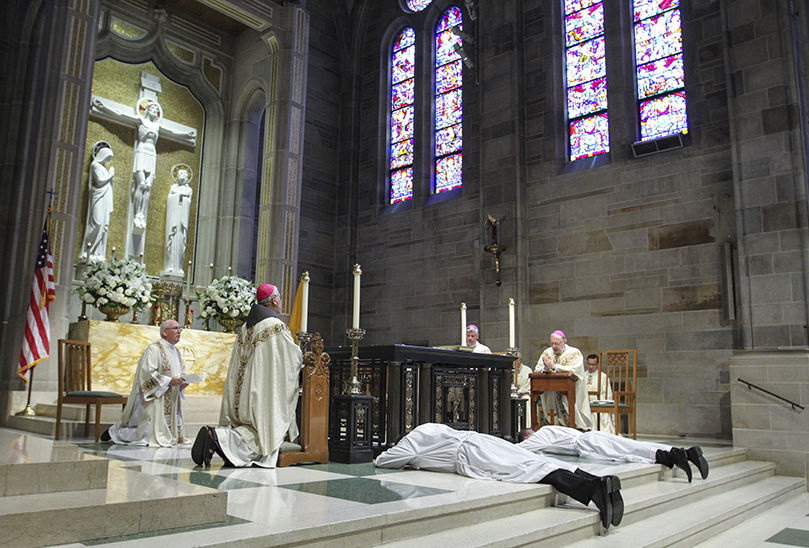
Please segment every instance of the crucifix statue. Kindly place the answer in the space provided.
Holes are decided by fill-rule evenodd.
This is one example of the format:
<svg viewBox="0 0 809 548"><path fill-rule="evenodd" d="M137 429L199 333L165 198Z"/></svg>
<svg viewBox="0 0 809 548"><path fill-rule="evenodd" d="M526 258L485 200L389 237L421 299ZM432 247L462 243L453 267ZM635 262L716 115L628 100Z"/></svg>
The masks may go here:
<svg viewBox="0 0 809 548"><path fill-rule="evenodd" d="M141 72L140 99L134 107L126 105L94 95L92 96L90 114L115 122L132 126L136 129L131 176L131 189L126 234L126 252L129 257L141 258L144 251L145 236L150 194L155 181L157 158L156 144L159 136L194 147L196 143L197 129L165 119L162 109L157 100L161 87L157 76Z"/></svg>

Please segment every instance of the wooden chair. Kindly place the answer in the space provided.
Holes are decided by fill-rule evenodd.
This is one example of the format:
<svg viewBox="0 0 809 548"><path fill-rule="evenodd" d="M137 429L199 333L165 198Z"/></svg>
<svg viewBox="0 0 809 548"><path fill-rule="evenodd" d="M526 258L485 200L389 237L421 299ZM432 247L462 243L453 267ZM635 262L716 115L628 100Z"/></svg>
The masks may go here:
<svg viewBox="0 0 809 548"><path fill-rule="evenodd" d="M101 409L102 405L117 404L124 406L127 402L127 397L116 393L92 390L91 351L91 343L61 339L58 342L58 397L56 423L55 440L60 440L61 419L64 404L82 404L86 405L85 428L85 437L89 433L90 406L95 404L95 441L99 442Z"/></svg>
<svg viewBox="0 0 809 548"><path fill-rule="evenodd" d="M591 413L599 414L604 413L613 415L617 434L621 429L620 417L626 414L628 421L628 433L632 435L632 439L637 439L636 416L636 380L637 350L630 350L600 351L599 376L599 394L601 390L600 383L600 372L605 368L609 384L612 388L613 404L602 404L590 403Z"/></svg>
<svg viewBox="0 0 809 548"><path fill-rule="evenodd" d="M329 369L330 357L328 353L323 353L324 344L320 333L315 333L311 342L311 351L305 353L303 357L304 364L303 377L302 400L301 406L302 410L300 442L300 448L286 450L282 447L277 463L277 467L284 467L302 462L325 463L329 461L328 437L330 392L329 385Z"/></svg>

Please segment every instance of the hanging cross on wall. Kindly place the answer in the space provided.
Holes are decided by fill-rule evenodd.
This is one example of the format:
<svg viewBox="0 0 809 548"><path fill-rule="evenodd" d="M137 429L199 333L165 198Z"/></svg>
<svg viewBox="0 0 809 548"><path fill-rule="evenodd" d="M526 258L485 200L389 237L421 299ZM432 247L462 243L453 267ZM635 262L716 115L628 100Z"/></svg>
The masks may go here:
<svg viewBox="0 0 809 548"><path fill-rule="evenodd" d="M501 244L501 224L504 220L505 216L497 220L489 214L487 214L488 220L484 223L484 227L487 233L489 244L484 247L484 250L491 253L495 256L496 276L496 286L501 287L500 272L500 263L499 256L507 248Z"/></svg>

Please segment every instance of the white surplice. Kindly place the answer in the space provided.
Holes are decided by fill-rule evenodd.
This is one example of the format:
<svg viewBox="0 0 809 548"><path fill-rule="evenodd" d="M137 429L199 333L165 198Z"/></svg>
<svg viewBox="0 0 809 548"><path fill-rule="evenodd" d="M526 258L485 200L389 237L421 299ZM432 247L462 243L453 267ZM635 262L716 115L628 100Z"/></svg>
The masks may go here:
<svg viewBox="0 0 809 548"><path fill-rule="evenodd" d="M535 367L536 372L544 371L544 365L541 357L548 356L553 360L554 372L574 373L578 378L575 384L576 410L575 421L577 428L586 429L592 428L594 423L591 414L585 379L585 372L582 353L577 349L566 344L561 353L557 356L553 351L552 347L547 348L542 354ZM558 425L559 416L568 413L569 404L566 395L556 392L543 392L540 397L545 419L548 420L550 411L555 411ZM558 406L561 400L562 407Z"/></svg>
<svg viewBox="0 0 809 548"><path fill-rule="evenodd" d="M380 454L374 462L377 467L398 469L407 466L433 471L453 473L476 479L496 480L514 483L537 483L550 473L558 469L563 469L574 472L578 467L550 457L534 454L503 439L471 431L458 431L444 424L427 423L417 427L403 438L397 445Z"/></svg>
<svg viewBox="0 0 809 548"><path fill-rule="evenodd" d="M298 434L295 419L295 413L299 389L299 373L302 367L302 352L295 342L287 325L275 317L268 317L250 327L244 326L238 335L232 352L223 395L219 424L216 431L220 446L232 464L238 467L249 466L253 464L269 468L275 468L280 447L287 433L292 441Z"/></svg>
<svg viewBox="0 0 809 548"><path fill-rule="evenodd" d="M638 441L598 431L581 432L572 428L560 426L544 426L517 446L537 454L551 454L575 456L595 460L609 460L623 462L646 463L655 463L657 450L669 451L673 447L657 443Z"/></svg>
<svg viewBox="0 0 809 548"><path fill-rule="evenodd" d="M121 420L108 429L111 440L117 444L162 446L167 447L184 442L183 431L182 401L185 391L168 385L173 377L182 377L185 373L185 367L179 349L163 338L147 346L139 360L127 404L122 414Z"/></svg>

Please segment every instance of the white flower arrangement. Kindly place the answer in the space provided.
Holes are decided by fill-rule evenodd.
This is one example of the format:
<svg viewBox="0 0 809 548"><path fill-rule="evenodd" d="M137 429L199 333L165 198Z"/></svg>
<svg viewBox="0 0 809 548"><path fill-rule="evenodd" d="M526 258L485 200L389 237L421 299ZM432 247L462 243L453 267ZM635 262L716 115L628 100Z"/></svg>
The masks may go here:
<svg viewBox="0 0 809 548"><path fill-rule="evenodd" d="M152 286L145 273L145 267L137 262L130 258L119 259L111 258L109 262L94 260L87 265L82 277L84 284L76 289L82 301L97 307L113 302L138 310L142 310L152 301L151 294Z"/></svg>
<svg viewBox="0 0 809 548"><path fill-rule="evenodd" d="M200 305L199 317L203 319L213 319L217 321L224 319L236 319L243 320L248 314L252 306L256 301L256 289L248 280L235 276L224 276L213 281L202 293L196 292Z"/></svg>

